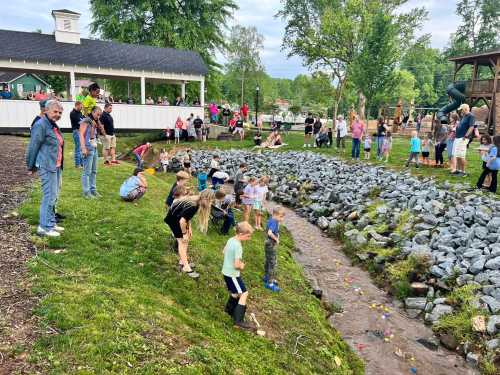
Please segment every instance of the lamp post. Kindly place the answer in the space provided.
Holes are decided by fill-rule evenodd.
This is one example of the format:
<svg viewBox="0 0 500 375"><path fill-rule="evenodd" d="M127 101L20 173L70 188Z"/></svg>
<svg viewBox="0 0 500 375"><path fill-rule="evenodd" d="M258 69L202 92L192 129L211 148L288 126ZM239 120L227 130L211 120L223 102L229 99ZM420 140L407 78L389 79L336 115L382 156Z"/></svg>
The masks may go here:
<svg viewBox="0 0 500 375"><path fill-rule="evenodd" d="M255 105L255 125L257 128L258 124L258 114L259 96L260 88L257 84L256 88Z"/></svg>

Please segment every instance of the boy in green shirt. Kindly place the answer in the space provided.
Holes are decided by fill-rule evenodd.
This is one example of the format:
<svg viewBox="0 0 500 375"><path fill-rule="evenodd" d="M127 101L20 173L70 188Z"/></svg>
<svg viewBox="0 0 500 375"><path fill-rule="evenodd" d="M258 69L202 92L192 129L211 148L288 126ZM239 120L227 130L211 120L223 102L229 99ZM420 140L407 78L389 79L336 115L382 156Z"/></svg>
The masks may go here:
<svg viewBox="0 0 500 375"><path fill-rule="evenodd" d="M89 93L83 100L82 103L83 107L82 111L85 116L89 116L93 108L97 105L96 98L98 98L100 92L100 88L98 84L94 83L88 87Z"/></svg>
<svg viewBox="0 0 500 375"><path fill-rule="evenodd" d="M248 292L241 277L241 272L244 268L245 264L242 260L242 256L243 250L241 242L250 240L253 232L252 226L247 222L242 222L236 225L236 235L228 240L224 249L224 261L222 271L230 295L225 308L225 312L232 316L235 327L249 330L254 329L252 325L244 321L246 309L246 301L248 296Z"/></svg>

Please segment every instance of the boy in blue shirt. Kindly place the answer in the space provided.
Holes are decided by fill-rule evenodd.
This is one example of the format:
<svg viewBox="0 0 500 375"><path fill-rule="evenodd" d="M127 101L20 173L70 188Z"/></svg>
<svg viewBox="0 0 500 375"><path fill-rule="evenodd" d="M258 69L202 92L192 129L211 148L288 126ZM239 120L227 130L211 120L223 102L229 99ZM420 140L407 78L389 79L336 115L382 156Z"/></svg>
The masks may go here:
<svg viewBox="0 0 500 375"><path fill-rule="evenodd" d="M410 141L410 155L406 163L406 167L408 167L410 163L413 159L415 160L416 168L419 168L419 157L421 150L421 141L418 135L417 131L412 131L412 137Z"/></svg>
<svg viewBox="0 0 500 375"><path fill-rule="evenodd" d="M133 175L126 180L120 187L120 197L125 201L131 202L135 201L139 199L143 196L147 189L147 182L143 172L143 168L136 168L133 173Z"/></svg>
<svg viewBox="0 0 500 375"><path fill-rule="evenodd" d="M236 235L228 240L224 249L224 261L222 271L226 285L230 295L225 307L225 312L232 316L235 327L248 330L255 328L249 323L244 321L244 317L246 312L246 304L248 292L244 283L241 277L241 271L245 269L245 264L242 260L243 254L242 242L250 240L253 230L250 224L246 222L242 222L236 225Z"/></svg>
<svg viewBox="0 0 500 375"><path fill-rule="evenodd" d="M265 274L263 279L265 288L269 289L274 292L278 292L282 289L279 288L275 277L277 261L277 253L276 248L279 243L279 225L283 221L285 214L283 207L274 207L272 216L268 221L266 227L267 238L265 242L265 261L264 270Z"/></svg>

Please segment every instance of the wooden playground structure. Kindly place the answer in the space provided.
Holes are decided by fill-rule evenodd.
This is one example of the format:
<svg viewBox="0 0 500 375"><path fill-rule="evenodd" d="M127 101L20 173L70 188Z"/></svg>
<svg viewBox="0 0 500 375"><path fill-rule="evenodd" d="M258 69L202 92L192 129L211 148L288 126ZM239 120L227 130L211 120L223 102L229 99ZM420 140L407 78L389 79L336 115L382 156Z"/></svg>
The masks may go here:
<svg viewBox="0 0 500 375"><path fill-rule="evenodd" d="M500 86L499 82L500 78L500 50L451 58L449 60L455 63L454 76L455 83L457 75L465 66L472 66L472 75L471 79L465 82L465 93L466 101L472 108L481 101L485 103L488 108L488 116L485 123L490 134L500 134ZM492 77L485 79L481 71L481 67L488 67Z"/></svg>

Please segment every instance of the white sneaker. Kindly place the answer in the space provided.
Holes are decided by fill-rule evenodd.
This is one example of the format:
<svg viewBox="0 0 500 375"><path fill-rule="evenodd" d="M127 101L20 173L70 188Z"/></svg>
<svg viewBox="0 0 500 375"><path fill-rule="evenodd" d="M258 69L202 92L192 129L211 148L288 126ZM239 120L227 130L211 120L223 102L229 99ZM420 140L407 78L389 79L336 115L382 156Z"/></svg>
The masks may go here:
<svg viewBox="0 0 500 375"><path fill-rule="evenodd" d="M308 146L305 144L304 143L303 148L306 148Z"/></svg>
<svg viewBox="0 0 500 375"><path fill-rule="evenodd" d="M54 237L59 237L60 235L61 234L53 229L49 230L46 230L39 226L37 229L37 233L39 236Z"/></svg>
<svg viewBox="0 0 500 375"><path fill-rule="evenodd" d="M56 225L55 225L53 229L58 232L63 232L64 230L64 228L60 226Z"/></svg>

